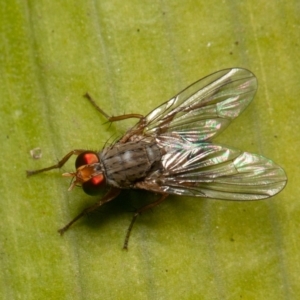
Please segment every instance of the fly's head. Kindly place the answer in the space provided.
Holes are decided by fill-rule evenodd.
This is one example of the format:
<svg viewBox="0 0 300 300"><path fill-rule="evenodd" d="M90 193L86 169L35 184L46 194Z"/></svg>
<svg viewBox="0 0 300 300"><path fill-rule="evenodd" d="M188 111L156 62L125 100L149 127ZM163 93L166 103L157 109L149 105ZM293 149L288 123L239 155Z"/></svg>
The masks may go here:
<svg viewBox="0 0 300 300"><path fill-rule="evenodd" d="M72 190L76 186L81 186L85 193L89 195L98 195L101 191L102 188L105 184L105 179L99 160L99 158L96 152L86 151L79 154L75 162L76 172L64 173L63 176L68 177L74 177L68 190Z"/></svg>

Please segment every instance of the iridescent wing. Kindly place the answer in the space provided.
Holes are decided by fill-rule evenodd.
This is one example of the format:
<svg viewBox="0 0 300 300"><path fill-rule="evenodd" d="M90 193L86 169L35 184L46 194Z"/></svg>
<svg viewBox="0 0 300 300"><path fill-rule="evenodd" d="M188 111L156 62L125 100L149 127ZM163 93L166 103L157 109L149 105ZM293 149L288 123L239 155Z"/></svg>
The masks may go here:
<svg viewBox="0 0 300 300"><path fill-rule="evenodd" d="M225 147L225 146L208 143L192 143L186 142L182 143L177 139L177 143L169 144L167 152L162 159L163 169L155 172L145 179L145 184L151 187L157 192L172 194L230 200L257 200L270 197L281 191L285 185L287 180L284 170L271 161L262 156Z"/></svg>
<svg viewBox="0 0 300 300"><path fill-rule="evenodd" d="M231 200L257 200L267 198L276 194L285 186L287 179L283 170L273 162L259 155L249 153L210 143L210 140L227 127L232 119L236 118L248 105L254 96L257 89L257 81L254 75L249 71L244 69L235 68L219 71L196 82L165 103L156 108L145 117L145 123L144 136L154 137L158 146L166 152L162 158L162 167L152 173L141 182L136 183L136 187L162 193Z"/></svg>
<svg viewBox="0 0 300 300"><path fill-rule="evenodd" d="M150 136L167 135L179 135L185 139L192 142L201 141L206 141L217 135L229 125L230 121L238 116L248 105L254 96L257 89L257 81L255 76L249 71L245 69L235 68L216 72L198 81L191 85L174 97L161 105L148 114L145 118L147 124L143 134Z"/></svg>

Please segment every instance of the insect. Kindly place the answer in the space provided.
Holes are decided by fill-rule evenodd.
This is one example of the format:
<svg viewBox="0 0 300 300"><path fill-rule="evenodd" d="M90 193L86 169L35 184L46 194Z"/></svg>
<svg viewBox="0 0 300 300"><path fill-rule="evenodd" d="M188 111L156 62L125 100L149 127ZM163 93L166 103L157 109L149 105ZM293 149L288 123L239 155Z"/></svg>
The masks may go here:
<svg viewBox="0 0 300 300"><path fill-rule="evenodd" d="M81 186L86 194L93 195L100 195L105 187L107 191L98 202L83 211L59 231L61 235L78 219L117 197L122 189L139 189L151 191L160 195L157 200L140 208L136 211L128 228L125 239L123 248L127 249L130 233L138 215L164 201L169 194L228 200L256 200L269 198L282 190L286 184L287 178L283 169L265 157L210 142L221 132L249 105L257 90L257 79L249 70L238 68L232 68L219 71L197 81L166 102L157 107L145 116L138 114L129 114L120 116L110 117L100 108L90 96L86 93L87 98L108 121L113 122L131 118L138 118L138 122L113 144L98 152L80 149L73 150L68 153L55 165L37 170L27 171L28 176L62 167L73 154L77 156L74 172L64 173L63 176L73 177L69 190L76 186Z"/></svg>

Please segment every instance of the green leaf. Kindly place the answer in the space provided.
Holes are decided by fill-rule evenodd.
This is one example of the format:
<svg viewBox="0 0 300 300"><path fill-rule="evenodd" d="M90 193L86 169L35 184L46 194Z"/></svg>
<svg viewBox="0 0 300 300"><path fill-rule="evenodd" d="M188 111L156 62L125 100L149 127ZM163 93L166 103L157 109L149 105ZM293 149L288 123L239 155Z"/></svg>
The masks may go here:
<svg viewBox="0 0 300 300"><path fill-rule="evenodd" d="M1 30L0 51L1 82L0 89L1 186L0 258L1 262L0 287L2 299L259 299L296 299L300 293L299 282L300 187L299 182L299 122L300 108L298 100L300 94L299 7L296 1L281 3L254 1L214 2L194 1L79 1L1 1ZM285 168L289 179L286 189L274 198L258 202L231 202L170 196L164 203L139 217L133 229L127 252L121 249L134 208L155 200L158 195L137 191L126 191L118 198L91 215L80 220L61 238L56 231L68 222L84 208L96 202L97 198L87 196L79 189L68 192L69 181L61 177L62 172L73 170L73 160L59 171L53 171L26 178L25 170L50 166L72 149L85 149L101 150L107 141L112 141L133 122L121 122L110 125L82 96L87 91L108 114L117 115L131 112L145 114L196 80L220 69L237 66L248 68L256 74L260 87L253 103L217 140L232 146L267 156ZM34 161L29 151L38 147L42 149L42 158Z"/></svg>

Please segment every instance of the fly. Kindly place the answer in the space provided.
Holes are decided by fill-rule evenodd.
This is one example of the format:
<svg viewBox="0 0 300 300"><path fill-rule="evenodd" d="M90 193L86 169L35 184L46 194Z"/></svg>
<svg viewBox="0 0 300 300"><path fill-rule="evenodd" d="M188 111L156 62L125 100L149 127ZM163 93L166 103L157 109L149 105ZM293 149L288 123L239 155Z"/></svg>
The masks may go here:
<svg viewBox="0 0 300 300"><path fill-rule="evenodd" d="M113 122L131 118L139 118L138 122L117 141L99 152L80 149L73 150L68 153L55 165L42 169L27 171L28 176L62 167L73 154L77 156L74 172L64 173L63 176L73 178L69 190L76 186L81 186L86 194L95 196L102 193L103 187L107 189L106 194L96 203L83 211L59 231L61 235L77 220L117 197L123 189L141 189L157 193L161 196L155 201L138 209L135 213L128 228L123 247L127 249L130 234L134 223L139 214L163 202L169 194L208 198L228 200L258 200L268 198L280 192L286 184L287 178L283 169L270 160L260 155L245 152L219 144L212 143L212 139L224 130L230 123L234 119L242 113L252 100L257 90L257 79L249 70L238 68L232 68L219 71L197 81L166 102L157 107L147 115L133 114L111 117L102 110L88 94L84 95L108 121Z"/></svg>

